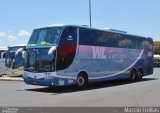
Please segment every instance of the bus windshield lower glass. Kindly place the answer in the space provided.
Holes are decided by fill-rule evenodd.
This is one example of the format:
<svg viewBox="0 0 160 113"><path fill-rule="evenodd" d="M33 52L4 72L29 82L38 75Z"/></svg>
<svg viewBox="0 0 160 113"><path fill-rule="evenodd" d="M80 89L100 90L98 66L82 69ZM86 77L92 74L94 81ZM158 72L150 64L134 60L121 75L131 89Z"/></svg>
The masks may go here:
<svg viewBox="0 0 160 113"><path fill-rule="evenodd" d="M50 27L52 28L48 28L38 29L34 30L32 34L28 43L28 46L50 46L57 45L60 35L62 31L62 27Z"/></svg>
<svg viewBox="0 0 160 113"><path fill-rule="evenodd" d="M48 55L48 48L42 48L44 49L40 48L41 49L36 48L38 49L28 49L27 53L28 53L25 67L25 71L27 71L34 72L32 71L41 72L53 72L55 68L54 69L55 65L55 61L54 63L55 60L53 56L55 55L52 56L52 57Z"/></svg>

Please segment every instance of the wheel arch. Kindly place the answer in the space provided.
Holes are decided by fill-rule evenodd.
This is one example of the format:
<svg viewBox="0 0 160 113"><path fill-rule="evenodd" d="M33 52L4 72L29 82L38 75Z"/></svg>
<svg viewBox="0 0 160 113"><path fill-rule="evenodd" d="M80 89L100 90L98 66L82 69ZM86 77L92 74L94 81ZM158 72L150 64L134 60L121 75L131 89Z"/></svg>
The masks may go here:
<svg viewBox="0 0 160 113"><path fill-rule="evenodd" d="M144 75L144 70L141 66L140 68L139 66L138 71L142 71Z"/></svg>
<svg viewBox="0 0 160 113"><path fill-rule="evenodd" d="M134 67L129 70L131 71L129 72L134 71L137 73L137 69Z"/></svg>
<svg viewBox="0 0 160 113"><path fill-rule="evenodd" d="M77 77L81 75L85 76L87 79L88 81L88 76L87 72L83 70L84 71L79 71Z"/></svg>

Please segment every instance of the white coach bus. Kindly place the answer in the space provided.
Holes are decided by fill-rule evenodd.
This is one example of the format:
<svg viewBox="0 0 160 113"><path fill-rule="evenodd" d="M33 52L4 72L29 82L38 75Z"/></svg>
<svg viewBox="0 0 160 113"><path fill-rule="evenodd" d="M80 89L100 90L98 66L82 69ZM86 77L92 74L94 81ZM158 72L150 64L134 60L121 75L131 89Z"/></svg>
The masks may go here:
<svg viewBox="0 0 160 113"><path fill-rule="evenodd" d="M144 76L149 75L153 73L153 41L151 38L133 35L128 34L124 32L119 32L115 30L105 30L86 27L81 26L65 25L60 26L54 26L39 28L34 30L26 47L22 52L22 55L24 59L24 80L26 84L38 85L49 86L60 86L71 85L75 84L80 87L87 85L88 83L102 81L120 79L124 79L128 78L132 80L140 80Z"/></svg>

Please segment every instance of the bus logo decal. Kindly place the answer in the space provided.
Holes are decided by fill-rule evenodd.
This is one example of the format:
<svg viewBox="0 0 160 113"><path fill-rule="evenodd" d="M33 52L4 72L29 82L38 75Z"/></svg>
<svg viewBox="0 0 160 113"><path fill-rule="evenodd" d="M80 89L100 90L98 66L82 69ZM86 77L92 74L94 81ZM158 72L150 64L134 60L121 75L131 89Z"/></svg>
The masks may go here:
<svg viewBox="0 0 160 113"><path fill-rule="evenodd" d="M103 47L97 47L93 46L92 48L93 52L93 59L106 59L105 50L105 48Z"/></svg>

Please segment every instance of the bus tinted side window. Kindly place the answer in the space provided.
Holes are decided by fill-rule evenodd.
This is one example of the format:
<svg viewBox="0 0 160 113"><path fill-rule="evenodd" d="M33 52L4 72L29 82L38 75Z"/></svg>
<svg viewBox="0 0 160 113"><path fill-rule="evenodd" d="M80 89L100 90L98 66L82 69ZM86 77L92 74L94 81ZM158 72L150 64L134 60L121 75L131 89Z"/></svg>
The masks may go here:
<svg viewBox="0 0 160 113"><path fill-rule="evenodd" d="M131 49L138 49L139 48L138 45L139 42L138 37L130 36L129 35L131 42L132 40L132 44Z"/></svg>
<svg viewBox="0 0 160 113"><path fill-rule="evenodd" d="M153 50L153 43L150 41L146 39L143 39L141 42L141 49L152 50Z"/></svg>
<svg viewBox="0 0 160 113"><path fill-rule="evenodd" d="M79 41L80 45L90 45L95 46L110 47L116 47L118 46L117 41L117 39L119 35L109 32L102 31L96 30L84 29L86 28L80 28L80 36Z"/></svg>
<svg viewBox="0 0 160 113"><path fill-rule="evenodd" d="M117 41L118 35L110 32L100 31L95 31L96 36L95 34L94 37L95 35L94 39L95 37L95 43L97 46L110 47L117 47L118 45L117 46Z"/></svg>
<svg viewBox="0 0 160 113"><path fill-rule="evenodd" d="M92 45L93 43L93 39L91 39L91 30L83 28L80 28L79 31L79 44L82 45Z"/></svg>
<svg viewBox="0 0 160 113"><path fill-rule="evenodd" d="M74 28L70 27L65 29L64 30L61 37L59 42L59 46L60 48L66 45L76 45L77 43L77 30Z"/></svg>
<svg viewBox="0 0 160 113"><path fill-rule="evenodd" d="M121 34L119 39L118 40L118 47L122 48L126 48L135 49L137 48L137 44L135 38L131 36Z"/></svg>

